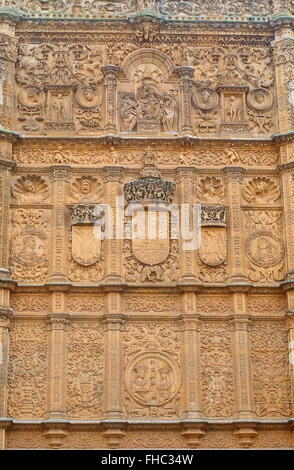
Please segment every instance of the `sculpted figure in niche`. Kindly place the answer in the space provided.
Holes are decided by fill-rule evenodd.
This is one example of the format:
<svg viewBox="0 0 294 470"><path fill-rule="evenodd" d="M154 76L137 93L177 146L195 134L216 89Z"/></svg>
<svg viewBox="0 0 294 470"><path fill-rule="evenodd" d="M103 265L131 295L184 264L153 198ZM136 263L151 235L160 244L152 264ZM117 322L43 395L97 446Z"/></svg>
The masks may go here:
<svg viewBox="0 0 294 470"><path fill-rule="evenodd" d="M161 117L162 122L163 130L169 132L167 131L172 131L177 130L178 124L178 105L176 97L177 93L177 90L171 90L169 93L167 92L163 94L162 99L162 119Z"/></svg>
<svg viewBox="0 0 294 470"><path fill-rule="evenodd" d="M55 111L55 117L56 121L60 121L65 120L66 115L63 100L63 95L59 93L55 98L53 102L53 107Z"/></svg>
<svg viewBox="0 0 294 470"><path fill-rule="evenodd" d="M129 132L133 131L136 125L137 121L137 102L133 95L133 94L125 92L120 94L119 105L119 112L121 131L124 132Z"/></svg>
<svg viewBox="0 0 294 470"><path fill-rule="evenodd" d="M240 121L241 121L241 110L239 100L233 95L231 95L229 99L229 102L226 111L227 116L228 116L231 122Z"/></svg>

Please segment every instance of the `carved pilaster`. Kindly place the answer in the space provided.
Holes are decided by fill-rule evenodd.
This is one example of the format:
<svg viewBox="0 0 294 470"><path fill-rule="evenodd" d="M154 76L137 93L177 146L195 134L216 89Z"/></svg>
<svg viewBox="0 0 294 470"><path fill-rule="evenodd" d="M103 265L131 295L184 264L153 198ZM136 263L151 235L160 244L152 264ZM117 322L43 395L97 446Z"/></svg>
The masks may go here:
<svg viewBox="0 0 294 470"><path fill-rule="evenodd" d="M54 206L52 215L53 219L52 230L52 257L50 281L59 282L66 282L65 265L65 259L66 247L65 242L67 238L66 234L65 213L65 188L70 175L70 168L66 166L55 166L51 168L50 178L52 183L52 190Z"/></svg>
<svg viewBox="0 0 294 470"><path fill-rule="evenodd" d="M0 366L0 418L7 418L7 400L8 378L9 345L9 329L10 319L12 315L12 311L10 308L1 306L0 309L0 359L1 357ZM1 422L0 427L0 450L4 450L6 447L6 433L7 425L3 425L6 423ZM1 298L1 304L2 306L4 301L3 294L5 294L6 289L0 289Z"/></svg>
<svg viewBox="0 0 294 470"><path fill-rule="evenodd" d="M249 336L248 332L250 324L250 319L247 314L246 299L246 293L240 292L234 292L233 295L234 317L232 321L233 325L234 351L233 357L234 361L237 411L236 412L237 418L243 419L251 418L254 411L252 385L251 376Z"/></svg>
<svg viewBox="0 0 294 470"><path fill-rule="evenodd" d="M123 366L122 359L123 355L122 346L122 340L123 318L120 314L112 313L110 312L104 316L105 336L105 410L107 418L120 418L123 412L122 396L123 372ZM108 293L107 306L108 310L119 309L118 301L119 297L119 293Z"/></svg>
<svg viewBox="0 0 294 470"><path fill-rule="evenodd" d="M181 325L183 354L183 377L187 377L184 384L185 396L185 404L184 415L186 419L201 418L201 387L200 382L201 378L200 365L200 323L198 318L194 315L187 311L187 313L184 313L181 321ZM183 295L189 299L186 304L188 308L191 302L195 304L195 298L189 298L196 295L191 293L186 293Z"/></svg>
<svg viewBox="0 0 294 470"><path fill-rule="evenodd" d="M287 279L294 279L294 202L293 198L294 194L294 171L290 169L286 169L281 172L281 181L283 190L284 214L285 236L285 240L287 248L286 251L286 264L287 262L286 275Z"/></svg>
<svg viewBox="0 0 294 470"><path fill-rule="evenodd" d="M294 125L294 74L293 70L294 58L294 32L291 27L291 25L284 24L284 25L277 24L275 27L275 41L272 43L273 47L273 51L275 68L276 86L278 114L279 133L284 133L292 130Z"/></svg>
<svg viewBox="0 0 294 470"><path fill-rule="evenodd" d="M109 65L101 68L102 72L105 78L104 81L105 90L106 98L106 121L105 130L112 132L116 132L116 118L117 98L116 94L117 82L117 74L120 69L119 67L113 65Z"/></svg>
<svg viewBox="0 0 294 470"><path fill-rule="evenodd" d="M243 248L243 231L241 221L242 221L240 183L242 182L244 170L240 167L226 167L224 171L227 184L227 193L229 209L229 223L228 227L229 235L229 241L230 245L228 248L228 252L230 259L229 265L231 270L229 280L230 283L238 283L246 280L245 274Z"/></svg>
<svg viewBox="0 0 294 470"><path fill-rule="evenodd" d="M194 68L189 66L184 66L176 69L175 72L180 78L180 108L181 112L180 117L181 126L180 124L181 133L185 133L192 132L191 117L191 93L192 85L191 80L194 74Z"/></svg>
<svg viewBox="0 0 294 470"><path fill-rule="evenodd" d="M193 207L195 188L195 183L197 171L193 168L177 168L178 192L178 206L181 211L181 217L187 217L189 221L189 224L184 224L189 226L191 231L194 222L193 218L196 214L193 213ZM191 240L184 241L182 235L180 238L180 250L181 254L180 259L180 282L184 284L194 283L197 281L196 276L196 261L195 250L198 249L198 246L192 249L193 240L196 244L197 233L192 233ZM191 245L191 249L186 249L189 242Z"/></svg>
<svg viewBox="0 0 294 470"><path fill-rule="evenodd" d="M64 313L65 307L65 292L52 292L51 297L51 308L53 313L49 314L48 320L49 338L49 369L48 392L48 419L60 419L65 417L66 413L65 380L65 359L66 337L66 332L69 322L69 315Z"/></svg>
<svg viewBox="0 0 294 470"><path fill-rule="evenodd" d="M15 69L15 65L17 58L17 51L18 41L15 35L15 24L10 20L0 18L0 45L1 43L0 52L0 124L4 129L11 130L13 129L14 97Z"/></svg>
<svg viewBox="0 0 294 470"><path fill-rule="evenodd" d="M121 284L122 259L122 247L121 230L123 227L123 208L119 208L119 200L116 198L119 197L121 204L123 200L122 195L122 168L118 167L105 167L103 170L103 174L105 193L105 202L107 203L108 207L105 212L105 230L108 235L105 240L105 253L106 271L105 282L112 284Z"/></svg>
<svg viewBox="0 0 294 470"><path fill-rule="evenodd" d="M288 341L289 361L289 368L291 383L291 388L292 396L294 396L294 290L287 290L287 321L286 323L288 331ZM294 416L294 406L292 402L292 413Z"/></svg>

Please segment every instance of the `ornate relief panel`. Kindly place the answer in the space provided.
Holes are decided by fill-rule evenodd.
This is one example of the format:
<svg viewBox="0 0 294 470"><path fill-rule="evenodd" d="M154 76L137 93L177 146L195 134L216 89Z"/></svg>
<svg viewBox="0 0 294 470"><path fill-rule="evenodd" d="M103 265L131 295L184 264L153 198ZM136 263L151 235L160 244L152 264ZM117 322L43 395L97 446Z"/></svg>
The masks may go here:
<svg viewBox="0 0 294 470"><path fill-rule="evenodd" d="M124 295L123 300L124 312L144 313L145 314L149 313L170 312L168 313L179 311L179 297L175 295L157 294L155 298L152 293L148 294L144 293L145 294L128 294Z"/></svg>
<svg viewBox="0 0 294 470"><path fill-rule="evenodd" d="M192 95L192 122L195 133L217 134L221 131L227 133L249 133L261 135L272 133L275 125L275 120L273 116L273 87L274 79L271 54L269 44L265 42L260 48L255 44L242 45L241 41L237 47L228 46L216 41L213 47L188 47L187 51L189 64L195 66L195 70Z"/></svg>
<svg viewBox="0 0 294 470"><path fill-rule="evenodd" d="M11 326L10 333L10 352L8 382L8 410L9 416L14 417L31 418L43 417L46 410L47 402L47 332L45 322L38 320L26 320L22 318L14 321Z"/></svg>
<svg viewBox="0 0 294 470"><path fill-rule="evenodd" d="M176 76L172 76L172 71L173 67L171 61L164 54L152 49L143 49L140 51L134 52L124 60L122 67L126 78L119 83L118 100L118 107L119 129L122 132L136 132L139 134L156 134L160 132L171 133L177 133L179 129L179 94L177 80Z"/></svg>
<svg viewBox="0 0 294 470"><path fill-rule="evenodd" d="M38 282L43 281L47 278L49 265L48 252L49 247L48 243L49 211L41 209L23 209L12 210L11 219L11 232L10 237L11 241L10 256L10 268L15 278L24 282Z"/></svg>
<svg viewBox="0 0 294 470"><path fill-rule="evenodd" d="M220 322L205 321L201 333L201 343L200 347L201 355L201 374L202 396L203 411L206 416L217 417L230 417L234 412L234 390L232 354L232 332L229 324L225 322Z"/></svg>
<svg viewBox="0 0 294 470"><path fill-rule="evenodd" d="M95 144L89 142L86 147L77 142L74 147L68 142L64 141L55 145L49 142L41 141L37 143L31 141L30 148L18 143L14 149L14 160L19 164L39 166L46 164L65 164L77 167L83 167L93 165L100 167L107 165L123 165L130 167L141 168L144 162L145 146L141 148L136 146L127 148L107 147L98 148ZM221 168L227 166L237 166L241 165L246 168L261 167L275 168L278 161L278 151L270 145L259 143L258 148L253 145L246 144L246 148L238 146L223 146L214 141L213 145L192 148L179 146L174 143L172 150L169 145L163 144L153 150L154 162L159 168L173 168L179 166L195 166L205 168Z"/></svg>
<svg viewBox="0 0 294 470"><path fill-rule="evenodd" d="M181 397L180 391L182 384L180 356L180 335L178 325L169 323L141 322L130 322L125 325L124 338L124 367L125 375L124 398L125 414L137 418L143 417L156 418L163 417L167 418L180 417L182 412Z"/></svg>
<svg viewBox="0 0 294 470"><path fill-rule="evenodd" d="M102 132L103 124L104 108L101 63L102 51L100 46L92 45L70 44L58 45L54 43L49 44L26 44L22 43L19 47L19 51L16 74L18 111L15 122L16 128L24 132L41 134L58 132L85 135Z"/></svg>
<svg viewBox="0 0 294 470"><path fill-rule="evenodd" d="M245 229L247 233L247 237L245 243L245 250L248 262L249 278L255 282L276 282L281 280L284 275L284 255L285 251L284 247L283 236L282 214L280 210L249 210L244 212L245 218Z"/></svg>
<svg viewBox="0 0 294 470"><path fill-rule="evenodd" d="M104 347L103 332L100 325L96 322L84 321L79 322L72 322L67 337L66 362L66 384L67 408L69 416L83 418L89 417L98 419L103 414L104 361Z"/></svg>
<svg viewBox="0 0 294 470"><path fill-rule="evenodd" d="M255 321L252 326L250 333L252 372L252 380L256 411L257 416L289 416L291 413L291 392L288 359L288 347L287 332L284 322L278 321L273 322L267 321Z"/></svg>

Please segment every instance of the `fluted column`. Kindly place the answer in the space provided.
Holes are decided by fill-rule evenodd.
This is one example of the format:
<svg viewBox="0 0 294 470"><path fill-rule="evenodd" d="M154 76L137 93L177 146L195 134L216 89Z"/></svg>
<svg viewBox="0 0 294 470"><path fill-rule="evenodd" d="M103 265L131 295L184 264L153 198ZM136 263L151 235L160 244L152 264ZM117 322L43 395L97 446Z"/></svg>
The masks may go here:
<svg viewBox="0 0 294 470"><path fill-rule="evenodd" d="M224 171L227 184L227 200L229 208L228 227L228 254L230 258L230 262L228 264L231 270L229 278L229 283L238 283L246 281L243 248L244 243L243 236L241 202L241 194L240 187L243 177L244 170L240 167L226 167Z"/></svg>
<svg viewBox="0 0 294 470"><path fill-rule="evenodd" d="M183 66L176 69L175 72L180 78L180 84L179 82L180 90L180 129L182 134L190 133L192 132L191 117L191 92L192 84L191 80L193 77L195 69L189 66Z"/></svg>
<svg viewBox="0 0 294 470"><path fill-rule="evenodd" d="M105 193L105 201L109 208L105 212L105 233L109 234L105 240L105 282L111 284L121 284L122 264L122 240L120 237L120 227L123 227L123 208L120 212L117 206L117 196L122 196L122 167L104 167L103 174Z"/></svg>
<svg viewBox="0 0 294 470"><path fill-rule="evenodd" d="M52 212L52 217L53 221L52 226L52 258L50 270L50 282L56 283L60 282L62 283L66 282L66 242L67 238L65 218L65 192L66 186L70 173L70 168L66 166L53 166L51 168L50 179L52 183L52 191L54 208Z"/></svg>
<svg viewBox="0 0 294 470"><path fill-rule="evenodd" d="M107 65L101 69L104 76L104 82L106 98L106 115L105 130L112 132L116 132L117 128L116 122L116 118L117 98L116 94L117 82L117 74L120 68L114 65Z"/></svg>
<svg viewBox="0 0 294 470"><path fill-rule="evenodd" d="M180 217L188 216L189 224L189 230L192 231L194 221L193 218L194 217L192 205L194 201L195 188L196 184L196 177L197 171L193 168L177 168L178 204L179 213ZM193 283L197 282L196 275L196 258L195 254L198 247L194 249L184 249L185 240L183 240L180 227L179 249L181 254L180 259L180 283L185 284ZM193 237L190 242L188 239L186 243L193 243ZM193 234L194 238L198 234Z"/></svg>

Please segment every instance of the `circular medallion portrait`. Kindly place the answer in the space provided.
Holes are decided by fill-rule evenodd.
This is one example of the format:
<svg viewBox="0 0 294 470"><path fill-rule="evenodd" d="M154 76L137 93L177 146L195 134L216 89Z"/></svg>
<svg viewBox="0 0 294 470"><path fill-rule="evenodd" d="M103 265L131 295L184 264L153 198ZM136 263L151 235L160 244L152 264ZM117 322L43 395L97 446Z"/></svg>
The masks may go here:
<svg viewBox="0 0 294 470"><path fill-rule="evenodd" d="M248 257L252 262L258 266L268 268L276 265L283 260L284 252L284 248L280 240L276 240L272 233L268 231L258 231L249 237L246 242L246 250Z"/></svg>
<svg viewBox="0 0 294 470"><path fill-rule="evenodd" d="M97 90L89 86L85 86L85 87L78 89L77 93L76 94L76 98L79 105L80 106L84 108L88 108L90 109L95 107L99 104L101 100L101 96L97 94Z"/></svg>
<svg viewBox="0 0 294 470"><path fill-rule="evenodd" d="M35 265L42 261L45 254L45 238L42 234L37 231L30 230L21 232L17 237L12 240L12 253L17 262L26 265Z"/></svg>
<svg viewBox="0 0 294 470"><path fill-rule="evenodd" d="M194 107L206 110L212 109L218 105L219 98L217 92L209 88L204 87L206 88L200 88L195 90L192 95L192 102L194 106Z"/></svg>
<svg viewBox="0 0 294 470"><path fill-rule="evenodd" d="M42 108L45 102L45 95L41 88L34 86L27 86L20 91L18 97L21 104L27 108L34 109Z"/></svg>
<svg viewBox="0 0 294 470"><path fill-rule="evenodd" d="M273 103L273 98L271 94L268 90L262 88L258 88L253 90L248 93L247 100L248 105L253 109L259 111L265 111L271 108Z"/></svg>
<svg viewBox="0 0 294 470"><path fill-rule="evenodd" d="M127 389L134 400L144 405L157 406L163 405L173 398L178 391L180 386L180 371L178 365L171 358L164 354L155 352L150 352L137 355L126 368L126 385Z"/></svg>

